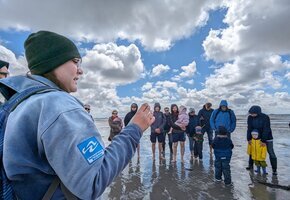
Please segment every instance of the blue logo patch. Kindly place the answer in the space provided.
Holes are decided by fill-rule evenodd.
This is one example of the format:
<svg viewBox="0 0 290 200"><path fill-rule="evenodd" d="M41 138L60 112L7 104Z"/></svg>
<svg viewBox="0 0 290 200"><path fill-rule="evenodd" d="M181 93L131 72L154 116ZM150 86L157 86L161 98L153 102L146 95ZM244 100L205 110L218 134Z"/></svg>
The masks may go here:
<svg viewBox="0 0 290 200"><path fill-rule="evenodd" d="M97 137L92 137L77 145L78 148L82 154L88 162L90 164L91 164L98 159L104 155L104 150L102 146L96 138Z"/></svg>

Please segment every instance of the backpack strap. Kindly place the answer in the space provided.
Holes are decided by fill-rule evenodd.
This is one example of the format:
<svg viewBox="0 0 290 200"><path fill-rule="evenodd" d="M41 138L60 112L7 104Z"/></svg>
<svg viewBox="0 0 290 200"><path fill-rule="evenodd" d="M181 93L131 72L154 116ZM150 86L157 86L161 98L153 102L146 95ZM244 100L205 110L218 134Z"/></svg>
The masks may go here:
<svg viewBox="0 0 290 200"><path fill-rule="evenodd" d="M4 105L3 103L3 109L9 112L9 113L13 111L18 105L26 99L35 94L39 92L47 92L56 90L60 90L58 88L54 88L47 86L36 86L27 89L22 92L14 94Z"/></svg>
<svg viewBox="0 0 290 200"><path fill-rule="evenodd" d="M50 186L42 199L43 200L50 200L55 192L59 186L60 184L61 191L62 191L64 195L67 200L77 200L77 197L72 194L64 185L61 181L57 175L52 182Z"/></svg>
<svg viewBox="0 0 290 200"><path fill-rule="evenodd" d="M5 199L16 199L10 180L8 179L3 166L3 144L5 133L6 124L10 113L22 102L29 97L36 93L41 92L57 90L57 88L53 88L48 86L36 86L27 89L19 93L18 93L14 90L10 88L9 93L9 94L13 94L14 93L15 94L11 96L7 95L6 96L9 100L4 103L1 107L1 112L0 125L1 123L0 132L0 144L1 174L1 180L2 184L0 192L1 193L1 197ZM0 93L4 94L1 92L6 91L3 86Z"/></svg>
<svg viewBox="0 0 290 200"><path fill-rule="evenodd" d="M231 119L232 115L232 110L230 109L228 109L224 112L228 112L229 114L230 120L232 124L232 117ZM219 108L214 117L214 124L216 121L216 119L218 115L221 111Z"/></svg>

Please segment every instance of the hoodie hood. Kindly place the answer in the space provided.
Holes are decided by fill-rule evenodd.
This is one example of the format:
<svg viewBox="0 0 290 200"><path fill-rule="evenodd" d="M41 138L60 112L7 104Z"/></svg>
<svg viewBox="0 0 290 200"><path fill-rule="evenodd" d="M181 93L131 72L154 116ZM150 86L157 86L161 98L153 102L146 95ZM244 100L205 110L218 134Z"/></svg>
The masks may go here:
<svg viewBox="0 0 290 200"><path fill-rule="evenodd" d="M182 113L186 113L187 109L185 106L181 105L179 108L179 112Z"/></svg>
<svg viewBox="0 0 290 200"><path fill-rule="evenodd" d="M161 111L161 107L160 103L155 103L154 106L154 111L156 107L159 107L160 112Z"/></svg>
<svg viewBox="0 0 290 200"><path fill-rule="evenodd" d="M132 112L136 113L138 109L138 105L136 103L132 103L131 106L131 112ZM137 109L134 111L132 110L132 106L135 106Z"/></svg>
<svg viewBox="0 0 290 200"><path fill-rule="evenodd" d="M222 100L220 103L220 108L222 106L226 106L227 108L228 104L226 100Z"/></svg>
<svg viewBox="0 0 290 200"><path fill-rule="evenodd" d="M259 114L257 115L261 114L262 111L260 106L255 105L253 106L249 109L249 114Z"/></svg>

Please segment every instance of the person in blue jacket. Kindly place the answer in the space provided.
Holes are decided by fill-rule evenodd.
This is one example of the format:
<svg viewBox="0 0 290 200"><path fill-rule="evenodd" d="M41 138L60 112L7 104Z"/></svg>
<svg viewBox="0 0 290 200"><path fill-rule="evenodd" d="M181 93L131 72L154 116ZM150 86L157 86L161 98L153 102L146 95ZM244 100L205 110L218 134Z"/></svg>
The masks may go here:
<svg viewBox="0 0 290 200"><path fill-rule="evenodd" d="M191 160L193 160L194 154L194 142L193 135L194 135L196 131L195 130L196 126L200 125L199 124L199 119L197 115L195 114L195 110L194 108L190 108L189 111L189 123L187 127L186 128L186 133L188 137L189 141L189 149L191 153Z"/></svg>
<svg viewBox="0 0 290 200"><path fill-rule="evenodd" d="M267 151L269 155L270 161L272 168L273 175L277 175L277 158L274 151L273 144L273 137L270 123L270 119L268 115L262 113L262 110L260 106L254 105L249 110L249 115L247 121L247 139L250 144L252 137L251 132L256 129L259 133L259 137L261 140L263 146L267 145ZM247 168L246 169L248 170L253 169L253 161L249 155L249 164Z"/></svg>
<svg viewBox="0 0 290 200"><path fill-rule="evenodd" d="M166 121L166 119L163 113L162 111L161 113L161 107L159 103L155 103L154 106L154 110L153 115L155 118L154 124L153 122L151 125L151 131L150 140L152 144L152 159L155 160L155 155L156 143L157 138L158 140L159 158L160 160L164 159L163 154L163 150L162 145L165 139L164 134L164 128Z"/></svg>
<svg viewBox="0 0 290 200"><path fill-rule="evenodd" d="M234 111L228 108L228 104L226 100L222 100L218 109L214 110L211 116L210 121L211 128L215 131L217 131L218 127L222 126L226 128L227 132L229 138L231 138L231 133L235 130L236 126L236 117Z"/></svg>
<svg viewBox="0 0 290 200"><path fill-rule="evenodd" d="M30 35L26 40L24 46L29 69L32 75L10 77L0 80L1 87L12 88L19 92L31 87L45 85L56 90L48 92L41 92L30 97L24 101L9 115L6 127L3 152L3 162L5 171L18 198L23 200L42 199L53 181L58 177L67 190L78 199L97 199L114 179L126 166L133 156L142 134L152 123L154 119L148 104L143 104L130 122L112 142L109 146L105 147L101 136L89 114L85 110L82 103L70 94L77 91L77 83L83 72L81 65L81 57L77 48L73 42L64 36L48 31L39 31ZM64 193L60 186L56 188L51 199L64 199Z"/></svg>
<svg viewBox="0 0 290 200"><path fill-rule="evenodd" d="M226 185L230 185L232 181L231 180L231 176L230 163L232 155L232 150L234 146L231 139L226 135L228 135L227 130L224 126L219 126L217 131L217 135L214 140L212 146L214 150L215 160L215 165L214 163L215 169L215 180L217 181L221 181L222 179L222 173L224 176L224 182Z"/></svg>

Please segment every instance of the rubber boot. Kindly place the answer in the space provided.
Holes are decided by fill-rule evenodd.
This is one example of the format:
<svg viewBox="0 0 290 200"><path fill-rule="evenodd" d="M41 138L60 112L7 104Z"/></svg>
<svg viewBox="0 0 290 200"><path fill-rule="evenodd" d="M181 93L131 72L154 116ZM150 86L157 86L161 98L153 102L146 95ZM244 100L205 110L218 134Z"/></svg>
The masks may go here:
<svg viewBox="0 0 290 200"><path fill-rule="evenodd" d="M266 167L262 167L263 175L267 175L268 174L266 170Z"/></svg>

